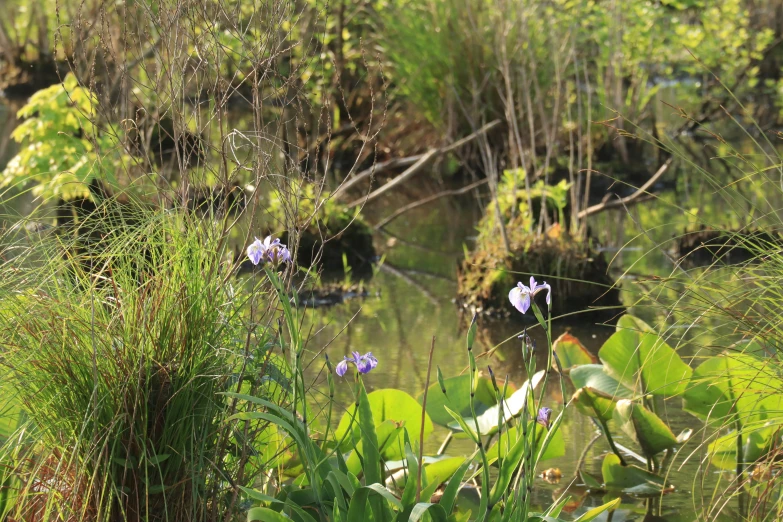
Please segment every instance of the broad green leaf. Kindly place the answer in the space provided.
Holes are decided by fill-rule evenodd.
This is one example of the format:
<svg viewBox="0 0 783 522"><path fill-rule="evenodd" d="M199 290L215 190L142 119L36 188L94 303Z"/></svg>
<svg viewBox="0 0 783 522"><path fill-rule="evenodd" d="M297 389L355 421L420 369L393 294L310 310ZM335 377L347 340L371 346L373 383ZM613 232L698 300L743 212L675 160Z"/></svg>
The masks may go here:
<svg viewBox="0 0 783 522"><path fill-rule="evenodd" d="M499 457L504 459L507 452L518 440L523 434L519 431L517 425L503 432L497 441L487 450L486 455L490 464L495 463ZM541 458L543 460L561 457L565 455L565 441L562 432L559 428L554 434L545 451ZM544 439L544 426L536 425L534 421L530 421L528 425L528 430L532 430L535 425L538 436L537 435L535 454L539 451Z"/></svg>
<svg viewBox="0 0 783 522"><path fill-rule="evenodd" d="M638 443L646 457L652 457L665 450L678 446L678 440L667 425L654 413L641 405L629 400L624 399L617 401L613 416L616 423L623 431L627 435Z"/></svg>
<svg viewBox="0 0 783 522"><path fill-rule="evenodd" d="M557 355L561 363L564 373L568 373L575 366L597 363L597 358L587 350L587 348L574 336L567 332L556 339L553 344L553 348Z"/></svg>
<svg viewBox="0 0 783 522"><path fill-rule="evenodd" d="M290 518L286 517L280 513L264 507L257 507L249 509L247 522L287 522L291 520Z"/></svg>
<svg viewBox="0 0 783 522"><path fill-rule="evenodd" d="M466 457L451 457L426 466L423 471L424 476L423 481L427 486L422 489L421 498L425 502L430 500L436 489L442 484L450 479L459 469L465 463Z"/></svg>
<svg viewBox="0 0 783 522"><path fill-rule="evenodd" d="M602 472L604 483L607 489L614 490L619 490L626 494L645 495L658 495L668 489L663 478L636 466L630 465L623 466L620 462L620 458L611 453L605 456L602 466Z"/></svg>
<svg viewBox="0 0 783 522"><path fill-rule="evenodd" d="M614 509L618 507L621 501L620 497L613 500L602 505L589 510L577 518L574 522L589 522L593 520L599 516L603 513Z"/></svg>
<svg viewBox="0 0 783 522"><path fill-rule="evenodd" d="M439 485L449 480L465 461L465 457L450 457L425 466L423 471L429 485L436 483Z"/></svg>
<svg viewBox="0 0 783 522"><path fill-rule="evenodd" d="M532 379L528 380L515 392L509 397L503 401L503 423L505 424L522 413L522 410L525 403L525 397L528 393L532 382L532 389L536 389L543 379L545 372L542 370L533 375ZM486 410L476 418L481 435L490 435L496 433L498 429L498 422L501 404L496 404ZM463 429L459 423L455 422L450 422L447 427L457 431L462 431ZM474 419L469 417L464 417L464 423L468 425L473 431L475 424Z"/></svg>
<svg viewBox="0 0 783 522"><path fill-rule="evenodd" d="M382 456L387 452L390 447L396 444L397 439L403 429L392 421L387 420L375 427L375 431L378 445L378 453ZM362 465L364 458L364 450L363 452L364 441L360 440L356 445L354 449L345 461L348 471L358 476L362 471Z"/></svg>
<svg viewBox="0 0 783 522"><path fill-rule="evenodd" d="M428 389L426 411L433 422L442 426L448 426L454 419L445 411L444 405L465 417L470 415L470 374L465 374L443 380L442 383L435 383ZM475 402L478 414L497 403L497 397L490 380L484 377L479 377L476 383ZM443 393L441 386L445 387L446 393ZM419 402L423 400L423 395L419 398Z"/></svg>
<svg viewBox="0 0 783 522"><path fill-rule="evenodd" d="M599 351L599 357L611 375L628 387L640 393L649 393L657 395L675 396L684 392L692 372L691 368L685 364L676 352L644 322L631 316L623 316L618 323L618 331L607 340Z"/></svg>
<svg viewBox="0 0 783 522"><path fill-rule="evenodd" d="M720 424L733 425L738 421L743 424L748 424L783 417L783 383L768 366L768 362L749 355L725 353L708 359L696 368L684 396L686 410L706 420Z"/></svg>
<svg viewBox="0 0 783 522"><path fill-rule="evenodd" d="M577 390L572 399L579 411L586 415L600 420L604 422L611 420L616 406L616 400L609 396L591 388L581 388Z"/></svg>
<svg viewBox="0 0 783 522"><path fill-rule="evenodd" d="M422 421L422 408L415 399L403 391L392 389L384 389L374 391L368 394L367 398L374 422L377 426L388 419L403 424L415 441L420 436ZM347 452L352 446L351 439L357 437L359 428L358 422L354 422L351 428L353 433L347 437L351 419L355 411L355 407L351 406L342 417L335 434L335 438L339 441L343 441L340 447L341 451ZM391 460L404 458L404 445L403 436L399 434L395 443L388 446L384 452L384 458ZM425 412L424 423L424 436L426 437L432 433L434 428L429 416ZM361 415L359 415L357 421L361 421Z"/></svg>
<svg viewBox="0 0 783 522"><path fill-rule="evenodd" d="M741 462L744 466L754 463L769 453L774 447L780 433L780 426L777 424L754 429L747 427L743 429L743 441L742 448L743 454ZM737 433L734 431L718 439L710 444L708 448L712 464L722 469L735 470L737 465Z"/></svg>
<svg viewBox="0 0 783 522"><path fill-rule="evenodd" d="M569 378L576 389L588 387L600 392L610 397L618 398L630 399L634 397L633 391L620 383L606 372L606 368L600 364L586 364L571 369L569 373Z"/></svg>

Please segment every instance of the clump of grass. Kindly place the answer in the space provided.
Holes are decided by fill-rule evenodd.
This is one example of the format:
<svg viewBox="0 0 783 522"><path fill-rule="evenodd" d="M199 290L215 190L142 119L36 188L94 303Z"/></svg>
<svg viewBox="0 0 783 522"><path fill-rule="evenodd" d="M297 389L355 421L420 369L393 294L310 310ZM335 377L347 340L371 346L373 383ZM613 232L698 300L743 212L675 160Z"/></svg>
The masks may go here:
<svg viewBox="0 0 783 522"><path fill-rule="evenodd" d="M194 222L185 214L143 211L125 226L116 221L110 230L95 228L85 243L85 232L72 236L53 233L46 237L5 237L0 268L0 337L4 388L16 390L18 402L31 419L7 446L8 451L24 451L13 461L14 472L21 482L12 515L23 520L218 520L237 511L237 483L248 485L263 467L251 449L259 427L225 422L236 410L236 401L227 400L220 392L256 390L267 366L274 335L263 319L275 305L264 281L249 292L231 277L235 267L225 255L225 233L211 222Z"/></svg>

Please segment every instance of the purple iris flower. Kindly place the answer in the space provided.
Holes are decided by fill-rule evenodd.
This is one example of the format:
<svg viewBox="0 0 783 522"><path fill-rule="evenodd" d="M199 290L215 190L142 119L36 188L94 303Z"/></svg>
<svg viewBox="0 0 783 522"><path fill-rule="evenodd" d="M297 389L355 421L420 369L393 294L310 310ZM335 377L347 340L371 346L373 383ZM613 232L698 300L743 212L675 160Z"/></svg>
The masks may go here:
<svg viewBox="0 0 783 522"><path fill-rule="evenodd" d="M541 425L548 429L550 425L550 421L552 413L551 409L547 407L543 407L539 409L537 417L536 422Z"/></svg>
<svg viewBox="0 0 783 522"><path fill-rule="evenodd" d="M247 255L253 264L257 265L262 262L269 262L276 265L282 262L291 263L291 255L287 246L281 243L279 238L274 238L270 235L262 241L256 238L247 249Z"/></svg>
<svg viewBox="0 0 783 522"><path fill-rule="evenodd" d="M524 315L530 307L532 298L540 292L547 290L546 301L547 305L551 305L551 287L545 282L538 284L532 276L530 278L530 288L520 282L509 293L509 299L512 305Z"/></svg>
<svg viewBox="0 0 783 522"><path fill-rule="evenodd" d="M349 363L354 364L359 372L359 373L364 374L368 373L378 365L378 360L373 356L372 352L367 352L366 354L362 355L358 352L353 351L351 357L344 356L344 360L339 363L336 367L336 374L341 377L344 376L348 369Z"/></svg>

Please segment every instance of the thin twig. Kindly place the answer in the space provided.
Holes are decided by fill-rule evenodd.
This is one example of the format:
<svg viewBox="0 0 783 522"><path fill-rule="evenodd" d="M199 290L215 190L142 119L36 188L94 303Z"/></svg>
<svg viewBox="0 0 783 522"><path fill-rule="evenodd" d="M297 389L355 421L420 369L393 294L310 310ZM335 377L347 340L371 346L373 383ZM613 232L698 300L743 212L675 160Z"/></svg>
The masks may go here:
<svg viewBox="0 0 783 522"><path fill-rule="evenodd" d="M461 195L489 182L488 178L485 178L462 188L458 189L444 191L409 204L402 207L384 219L374 226L376 230L383 227L401 215L409 211L436 200L448 196Z"/></svg>
<svg viewBox="0 0 783 522"><path fill-rule="evenodd" d="M589 207L583 210L578 213L578 218L581 219L588 216L611 208L622 207L628 205L647 193L647 189L651 187L668 169L672 162L672 158L669 158L647 182L638 189L632 194L626 197L615 200L603 202Z"/></svg>
<svg viewBox="0 0 783 522"><path fill-rule="evenodd" d="M502 122L499 120L494 120L467 136L456 141L448 146L437 149L430 149L428 152L404 158L396 158L375 165L361 172L352 178L345 181L336 189L332 193L332 197L337 197L343 194L347 190L359 182L368 177L377 175L381 172L395 168L406 167L416 164L423 158L434 151L439 155L452 151L471 141L490 130Z"/></svg>

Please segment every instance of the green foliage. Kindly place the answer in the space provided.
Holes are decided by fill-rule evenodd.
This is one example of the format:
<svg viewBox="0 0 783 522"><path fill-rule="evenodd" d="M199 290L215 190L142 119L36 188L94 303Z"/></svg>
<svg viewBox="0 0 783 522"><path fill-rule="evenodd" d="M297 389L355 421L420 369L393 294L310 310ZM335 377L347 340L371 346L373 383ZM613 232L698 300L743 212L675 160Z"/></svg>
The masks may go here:
<svg viewBox="0 0 783 522"><path fill-rule="evenodd" d="M577 390L586 387L591 388L612 398L622 398L629 399L634 397L634 392L627 388L612 377L608 373L605 366L600 364L585 364L572 368L568 375Z"/></svg>
<svg viewBox="0 0 783 522"><path fill-rule="evenodd" d="M249 512L249 520L276 520L280 517L308 520L317 518L335 521L365 521L371 512L373 520L496 520L507 522L523 519L559 520L562 504L553 505L543 513L530 513L530 490L537 465L541 460L563 456L566 442L560 428L562 411L547 426L537 423L533 414L541 406L543 394L537 397L536 386L545 384L547 371L535 372L535 358L527 357L526 364L530 377L518 391L505 398L506 390L500 391L495 380L479 379L472 349L473 333L468 333L469 374L446 379L438 371L438 384L427 391L426 409L436 418L442 418L444 411L459 420L463 428L471 433L477 449L469 456L418 456L410 440L420 437L424 418L424 443L432 431L432 424L420 405L404 392L388 389L367 393L362 375L356 374L355 404L348 408L335 432L324 441L311 436L305 419L263 398L237 394L227 395L261 406L265 409L237 415L236 419L267 419L290 436L302 466L292 482L298 487L278 486L269 494L249 488L242 489L254 505ZM455 502L470 467L481 480L482 504L476 513L460 511ZM479 419L491 411L496 424L497 440L487 449L487 439ZM590 520L618 504L610 502L583 515L579 520ZM505 430L504 414L522 417L518 425ZM480 416L477 412L479 389L487 408ZM435 490L446 484L439 503L431 502ZM465 417L449 409L449 404L468 410ZM335 383L330 372L327 378L332 391ZM497 465L497 474L490 475L489 468ZM529 400L531 408L516 405ZM298 365L292 373L302 375ZM433 400L438 393L445 397ZM498 406L502 397L504 408Z"/></svg>
<svg viewBox="0 0 783 522"><path fill-rule="evenodd" d="M248 311L249 294L226 283L233 270L223 260L218 230L185 226L184 217L138 209L132 225L115 228L98 248L84 254L64 237L48 236L24 245L12 242L17 256L5 258L0 267L0 339L7 348L2 361L3 383L16 391L18 402L29 420L11 437L1 456L4 461L20 451L14 469L22 483L14 517L35 505L62 519L87 517L86 513L101 513L104 518L119 517L121 512L156 512L175 520L204 520L213 501L232 513L238 507L225 496L226 477L250 481L270 464L286 460L281 451L287 442L265 422L248 424L228 421L227 416L243 411L219 393L240 388L285 403L291 383L285 376L285 361L270 359L275 333L258 325L251 343L245 324L258 318ZM43 493L36 486L43 480L59 480L71 494ZM252 299L267 299L266 283L259 283ZM222 463L219 471L202 463L207 461Z"/></svg>
<svg viewBox="0 0 783 522"><path fill-rule="evenodd" d="M664 479L650 472L636 466L623 465L618 457L612 454L608 454L604 459L602 466L602 473L606 488L613 490L618 490L625 494L642 495L652 496L661 494L667 487Z"/></svg>
<svg viewBox="0 0 783 522"><path fill-rule="evenodd" d="M375 428L386 421L392 421L403 424L409 433L418 435L422 427L422 408L413 397L399 390L393 389L375 390L366 397L375 423ZM363 430L362 409L356 414L355 407L351 407L344 414L335 433L336 440L344 441L341 447L345 450L353 446ZM401 432L396 442L390 443L384 456L387 460L404 458L404 446ZM433 426L429 416L425 414L424 419L424 432L426 437L433 432Z"/></svg>
<svg viewBox="0 0 783 522"><path fill-rule="evenodd" d="M617 331L604 344L598 354L606 369L612 376L637 393L669 396L678 395L685 391L692 372L690 368L668 344L639 319L627 315L618 320Z"/></svg>
<svg viewBox="0 0 783 522"><path fill-rule="evenodd" d="M749 425L772 418L783 420L783 397L783 381L775 375L770 373L766 362L751 355L726 353L708 359L694 370L690 385L684 395L686 409L704 419L719 423Z"/></svg>
<svg viewBox="0 0 783 522"><path fill-rule="evenodd" d="M133 167L133 158L124 152L121 144L123 134L117 127L96 124L97 99L89 90L79 85L74 75L69 73L61 84L57 84L35 93L24 107L19 110L18 117L26 119L13 131L12 138L22 145L20 152L10 161L0 176L0 188L33 184L32 193L46 200L52 198L70 199L91 197L88 186L93 179L107 181L115 187L119 176Z"/></svg>
<svg viewBox="0 0 783 522"><path fill-rule="evenodd" d="M596 362L596 359L578 339L572 335L566 332L556 339L553 345L553 350L558 356L564 373L568 374L571 369L576 366L582 367Z"/></svg>
<svg viewBox="0 0 783 522"><path fill-rule="evenodd" d="M428 391L426 409L429 416L433 422L442 426L447 426L453 422L452 418L445 410L443 406L447 406L453 411L464 417L470 414L471 375L464 374L446 379L442 382L431 385ZM488 408L497 404L497 398L493 390L491 381L487 378L481 377L476 380L474 398L478 405L477 411L482 412ZM420 401L424 399L422 394Z"/></svg>
<svg viewBox="0 0 783 522"><path fill-rule="evenodd" d="M680 443L669 428L657 415L640 404L624 399L617 401L612 417L618 427L641 447L643 454L650 459L665 450L676 448Z"/></svg>

